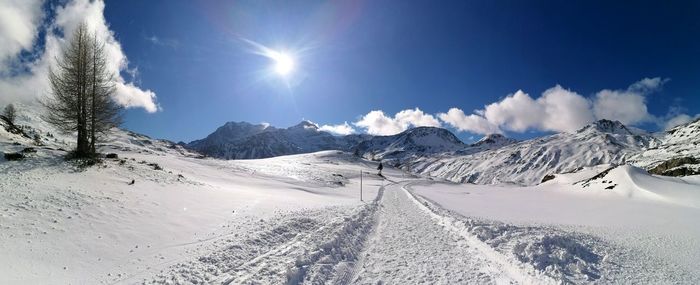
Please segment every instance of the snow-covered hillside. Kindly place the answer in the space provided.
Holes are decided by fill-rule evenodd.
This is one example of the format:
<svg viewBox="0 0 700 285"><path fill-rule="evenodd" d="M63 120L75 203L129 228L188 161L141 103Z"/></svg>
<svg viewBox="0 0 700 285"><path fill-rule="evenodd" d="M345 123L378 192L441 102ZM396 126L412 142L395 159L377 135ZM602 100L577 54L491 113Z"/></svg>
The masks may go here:
<svg viewBox="0 0 700 285"><path fill-rule="evenodd" d="M267 157L332 149L350 151L361 157L394 165L417 174L447 179L451 181L482 184L511 183L530 185L542 182L546 176L577 171L585 167L607 164L619 165L629 163L643 168L657 174L670 175L690 175L700 173L700 152L696 146L700 143L700 120L679 126L665 133L651 134L639 129L628 127L617 121L600 120L571 133L561 133L520 142L498 134L491 134L472 144L464 144L448 130L431 127L416 127L392 136L380 136L354 135L339 137L320 131L313 123L305 122L293 127L282 129L244 123L228 123L206 139L193 142L188 146L212 156L226 159Z"/></svg>
<svg viewBox="0 0 700 285"><path fill-rule="evenodd" d="M584 127L573 133L561 133L512 144L495 149L453 156L421 157L407 162L412 170L420 174L448 179L452 181L482 184L509 183L532 185L541 182L545 175L559 173L574 172L584 167L606 164L623 164L632 156L648 148L659 144L658 140L651 135L641 131L629 129L619 122L600 120Z"/></svg>
<svg viewBox="0 0 700 285"><path fill-rule="evenodd" d="M681 178L653 176L636 167L625 165L612 168L608 165L587 168L578 173L562 174L547 182L536 186L455 184L430 182L412 182L406 187L434 211L447 217L442 220L457 231L470 233L507 257L528 263L565 284L696 284L700 279L697 265L700 261L700 223L696 217L700 212L700 181L697 176Z"/></svg>
<svg viewBox="0 0 700 285"><path fill-rule="evenodd" d="M297 125L284 129L280 129L265 125L254 125L243 122L238 123L230 122L221 127L204 139L190 142L187 147L212 157L227 159L248 159L263 158L294 154L307 153L325 150L346 150L370 136L362 135L335 136L327 132L319 130L317 125L308 121L303 121Z"/></svg>
<svg viewBox="0 0 700 285"><path fill-rule="evenodd" d="M661 174L677 176L696 174L700 174L700 119L678 126L659 135L661 143L655 146L649 148L632 157L630 161L635 165L648 169L657 174Z"/></svg>
<svg viewBox="0 0 700 285"><path fill-rule="evenodd" d="M357 155L373 160L383 160L390 162L398 163L411 158L448 152L453 152L464 148L467 146L449 131L441 128L429 127L418 127L410 129L398 134L389 136L376 136L355 146L352 151Z"/></svg>

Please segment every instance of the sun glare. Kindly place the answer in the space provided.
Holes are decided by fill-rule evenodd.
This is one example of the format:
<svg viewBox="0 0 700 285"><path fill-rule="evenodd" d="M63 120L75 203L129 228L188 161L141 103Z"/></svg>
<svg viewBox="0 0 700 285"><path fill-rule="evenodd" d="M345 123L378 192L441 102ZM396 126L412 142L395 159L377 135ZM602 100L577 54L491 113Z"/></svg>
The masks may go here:
<svg viewBox="0 0 700 285"><path fill-rule="evenodd" d="M266 46L251 40L243 38L240 39L253 47L252 53L254 53L265 57L271 60L272 64L270 67L269 71L278 75L287 81L292 78L292 74L297 68L296 53L289 52L289 50L283 49L272 49Z"/></svg>
<svg viewBox="0 0 700 285"><path fill-rule="evenodd" d="M276 52L272 57L275 63L274 68L275 72L280 75L285 76L291 73L294 69L294 59L288 54L281 52Z"/></svg>

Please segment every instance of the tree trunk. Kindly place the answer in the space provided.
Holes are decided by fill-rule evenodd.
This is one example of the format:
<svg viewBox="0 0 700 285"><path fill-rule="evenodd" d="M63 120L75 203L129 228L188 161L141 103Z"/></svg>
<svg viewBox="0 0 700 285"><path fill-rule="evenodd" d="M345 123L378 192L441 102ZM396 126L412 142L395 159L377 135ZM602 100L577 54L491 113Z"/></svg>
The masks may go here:
<svg viewBox="0 0 700 285"><path fill-rule="evenodd" d="M92 82L91 98L91 117L90 136L91 134L90 143L90 148L91 154L95 155L97 153L95 143L96 145L96 109L97 91L98 78L97 69L97 47L96 42L97 40L95 36L93 44L92 73Z"/></svg>

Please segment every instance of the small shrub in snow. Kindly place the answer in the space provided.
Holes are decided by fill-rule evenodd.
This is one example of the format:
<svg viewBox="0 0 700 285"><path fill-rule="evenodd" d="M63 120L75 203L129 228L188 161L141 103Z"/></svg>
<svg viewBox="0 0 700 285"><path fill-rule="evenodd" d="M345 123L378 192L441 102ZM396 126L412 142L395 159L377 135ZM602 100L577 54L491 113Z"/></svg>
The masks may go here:
<svg viewBox="0 0 700 285"><path fill-rule="evenodd" d="M5 160L10 161L18 161L23 159L26 157L21 153L4 153L4 156Z"/></svg>
<svg viewBox="0 0 700 285"><path fill-rule="evenodd" d="M551 180L555 178L555 176L551 174L547 174L549 175L545 175L541 181L541 183L543 183L547 181Z"/></svg>
<svg viewBox="0 0 700 285"><path fill-rule="evenodd" d="M36 153L36 149L31 147L26 147L28 148L25 148L20 152L25 153Z"/></svg>
<svg viewBox="0 0 700 285"><path fill-rule="evenodd" d="M34 144L38 146L42 146L43 144L43 142L41 136L37 133L35 133L33 138L34 142Z"/></svg>
<svg viewBox="0 0 700 285"><path fill-rule="evenodd" d="M146 165L148 165L154 168L154 170L163 170L163 168L156 163L149 163Z"/></svg>
<svg viewBox="0 0 700 285"><path fill-rule="evenodd" d="M101 162L101 160L96 156L86 157L76 156L75 152L70 152L65 158L65 159L74 163L79 169L83 169L88 167L93 166Z"/></svg>
<svg viewBox="0 0 700 285"><path fill-rule="evenodd" d="M13 104L8 104L5 108L2 115L2 119L10 126L14 126L15 121L16 117L16 110Z"/></svg>

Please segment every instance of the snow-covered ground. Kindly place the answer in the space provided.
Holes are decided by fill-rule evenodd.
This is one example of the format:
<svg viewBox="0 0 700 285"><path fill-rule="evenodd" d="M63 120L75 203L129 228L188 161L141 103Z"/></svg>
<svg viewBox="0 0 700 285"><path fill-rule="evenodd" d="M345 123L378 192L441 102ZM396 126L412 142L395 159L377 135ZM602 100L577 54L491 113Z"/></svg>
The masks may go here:
<svg viewBox="0 0 700 285"><path fill-rule="evenodd" d="M254 160L221 160L204 158L172 143L118 129L101 151L119 155L85 169L63 160L70 138L53 133L30 112L25 112L19 123L30 126L26 132L42 134L44 145L34 145L34 140L0 129L0 152L20 152L31 146L23 161L8 161L0 157L0 284L427 284L466 284L651 283L700 284L700 176L673 178L652 175L632 166L597 165L566 174L556 174L553 179L536 186L455 184L433 178L413 176L387 166L384 179L375 174L377 164L338 150ZM364 199L360 201L360 180Z"/></svg>
<svg viewBox="0 0 700 285"><path fill-rule="evenodd" d="M605 169L601 167L563 176L536 187L458 185L415 177L388 168L385 181L373 174L363 175L364 202L359 201L359 170L373 173L376 165L342 152L332 151L248 161L226 161L198 158L166 152L147 152L116 143L111 147L121 158L82 171L59 158L60 151L42 149L24 162L0 162L0 228L0 252L0 283L123 283L184 283L243 284L318 283L397 284L424 283L452 284L467 283L525 284L574 283L693 283L700 282L699 259L698 179L658 178L629 167L617 167L600 179L573 184ZM617 183L612 191L604 188ZM163 170L154 170L153 162Z"/></svg>
<svg viewBox="0 0 700 285"><path fill-rule="evenodd" d="M238 263L247 262L266 248L287 242L298 234L322 230L314 245L305 240L296 253L301 257L305 252L332 240L335 231L341 230L347 220L359 219L365 204L359 200L359 170L373 171L374 165L331 152L259 161L224 161L186 157L167 153L140 153L132 149L115 151L119 156L118 160L105 159L104 164L82 170L61 159L62 151L37 148L37 152L25 160L0 162L0 253L0 284L29 283L82 284L177 280L188 282L202 281L227 272ZM377 195L379 180L365 176L364 198L370 201ZM244 249L240 252L218 251L237 244ZM286 278L288 264L280 261L281 278ZM3 151L8 151L17 146L3 144ZM296 256L290 253L286 257L293 263ZM205 260L216 260L211 268ZM158 275L161 270L168 273Z"/></svg>
<svg viewBox="0 0 700 285"><path fill-rule="evenodd" d="M409 189L430 204L465 224L466 229L501 251L521 261L539 260L541 269L559 271L550 275L570 279L579 275L575 280L600 281L604 283L654 283L697 284L700 280L700 218L700 184L697 177L673 178L652 176L641 170L630 166L620 166L609 171L607 175L589 182L585 179L605 170L605 165L574 174L559 175L556 179L538 186L526 187L507 185L484 185L423 182L410 185ZM583 271L577 268L568 273L559 267L573 263L561 260L571 259L588 269Z"/></svg>

